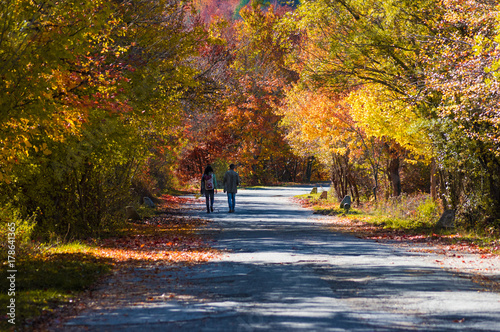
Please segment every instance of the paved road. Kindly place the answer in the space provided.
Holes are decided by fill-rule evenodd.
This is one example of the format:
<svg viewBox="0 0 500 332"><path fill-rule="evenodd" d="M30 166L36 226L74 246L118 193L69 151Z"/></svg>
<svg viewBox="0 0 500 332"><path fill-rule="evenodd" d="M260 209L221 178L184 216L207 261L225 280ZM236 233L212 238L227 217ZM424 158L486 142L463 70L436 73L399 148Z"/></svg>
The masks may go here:
<svg viewBox="0 0 500 332"><path fill-rule="evenodd" d="M84 312L64 325L66 330L115 331L388 331L500 331L500 294L486 291L463 275L459 276L446 271L434 263L430 254L408 252L391 246L326 231L323 221L286 198L310 191L308 187L241 190L237 195L236 213L229 215L224 193L217 195L216 202L219 211L209 215L199 208L197 214L215 220L205 231L216 239L215 246L227 251L220 260L181 269L157 270L153 278L151 270L136 271L133 282L148 283L155 300L150 302L134 300L119 306ZM171 297L161 298L165 294L176 294Z"/></svg>

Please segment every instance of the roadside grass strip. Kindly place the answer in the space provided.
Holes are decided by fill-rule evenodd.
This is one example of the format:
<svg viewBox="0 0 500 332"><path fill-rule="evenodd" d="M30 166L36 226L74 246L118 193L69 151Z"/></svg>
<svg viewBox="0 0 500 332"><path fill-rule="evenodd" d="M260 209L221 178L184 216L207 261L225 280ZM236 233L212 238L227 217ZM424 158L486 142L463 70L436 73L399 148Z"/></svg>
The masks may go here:
<svg viewBox="0 0 500 332"><path fill-rule="evenodd" d="M59 245L41 245L29 252L25 251L18 257L15 294L16 308L15 324L9 321L10 317L3 312L0 321L0 330L32 330L49 319L54 319L63 314L64 309L78 302L84 292L101 278L114 271L125 271L137 266L153 268L158 265L195 264L217 258L219 253L211 248L207 240L196 232L197 227L209 222L205 220L172 215L160 216L150 218L139 224L127 223L125 227L100 239L95 239ZM0 275L0 284L3 290L8 289L7 269L5 263ZM5 309L11 299L6 292L2 292L0 299L1 307Z"/></svg>

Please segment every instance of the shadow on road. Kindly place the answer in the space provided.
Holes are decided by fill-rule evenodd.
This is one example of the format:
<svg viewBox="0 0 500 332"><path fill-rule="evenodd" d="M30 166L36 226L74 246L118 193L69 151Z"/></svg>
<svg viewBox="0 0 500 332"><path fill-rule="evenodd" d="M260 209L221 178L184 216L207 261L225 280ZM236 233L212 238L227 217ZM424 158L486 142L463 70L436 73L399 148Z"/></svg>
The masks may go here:
<svg viewBox="0 0 500 332"><path fill-rule="evenodd" d="M150 300L84 313L67 324L66 328L115 331L134 331L140 329L151 331L459 331L500 331L500 297L498 293L485 292L466 275L459 276L445 271L429 261L428 254L406 252L390 246L327 231L319 218L285 198L300 193L308 192L310 187L243 190L237 194L236 214L220 212L206 215L198 211L197 216L208 217L214 221L204 231L214 239L218 248L225 251L222 259L194 266L164 268L154 273L150 270L136 271L136 282L151 282ZM218 209L226 204L224 195L217 195Z"/></svg>

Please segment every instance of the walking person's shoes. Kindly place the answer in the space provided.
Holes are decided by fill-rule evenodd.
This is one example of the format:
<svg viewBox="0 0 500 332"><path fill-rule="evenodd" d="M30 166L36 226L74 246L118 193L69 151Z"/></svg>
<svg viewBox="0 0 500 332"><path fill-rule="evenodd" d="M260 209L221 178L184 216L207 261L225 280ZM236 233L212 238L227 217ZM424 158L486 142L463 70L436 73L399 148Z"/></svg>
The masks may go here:
<svg viewBox="0 0 500 332"><path fill-rule="evenodd" d="M211 212L214 212L214 209L212 205L211 210Z"/></svg>

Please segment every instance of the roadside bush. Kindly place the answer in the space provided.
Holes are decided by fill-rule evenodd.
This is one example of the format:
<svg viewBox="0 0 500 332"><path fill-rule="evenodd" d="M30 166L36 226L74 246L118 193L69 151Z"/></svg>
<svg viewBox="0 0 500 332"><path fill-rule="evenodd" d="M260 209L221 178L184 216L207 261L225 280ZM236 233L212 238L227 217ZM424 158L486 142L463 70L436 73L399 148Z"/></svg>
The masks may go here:
<svg viewBox="0 0 500 332"><path fill-rule="evenodd" d="M440 210L438 204L429 196L417 206L417 220L434 225L439 219L440 215Z"/></svg>
<svg viewBox="0 0 500 332"><path fill-rule="evenodd" d="M16 253L18 253L27 250L31 245L31 239L36 222L35 223L36 214L33 214L29 219L22 219L19 212L10 206L0 207L0 245L1 251L0 256L4 262L8 252L9 237L10 229L9 225L15 222L15 241Z"/></svg>
<svg viewBox="0 0 500 332"><path fill-rule="evenodd" d="M381 218L377 218L377 224L383 224L387 227L394 228L403 228L407 229L426 228L433 227L439 219L440 213L440 207L429 195L421 194L416 195L403 195L389 199L384 202L379 202L372 211L373 214L377 216L381 216Z"/></svg>

